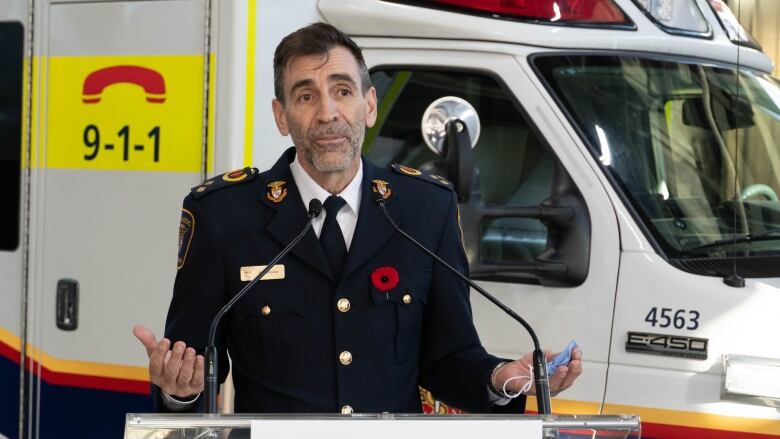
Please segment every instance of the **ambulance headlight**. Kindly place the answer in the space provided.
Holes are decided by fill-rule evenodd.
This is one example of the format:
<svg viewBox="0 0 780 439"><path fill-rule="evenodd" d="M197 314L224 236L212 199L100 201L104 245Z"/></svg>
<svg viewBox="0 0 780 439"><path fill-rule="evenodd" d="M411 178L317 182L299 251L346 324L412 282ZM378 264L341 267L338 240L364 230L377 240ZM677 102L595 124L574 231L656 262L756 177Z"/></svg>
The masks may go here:
<svg viewBox="0 0 780 439"><path fill-rule="evenodd" d="M737 18L723 0L709 0L710 5L728 36L731 41L737 44L749 46L760 50L761 48L757 41L742 27Z"/></svg>
<svg viewBox="0 0 780 439"><path fill-rule="evenodd" d="M642 11L665 31L673 33L692 34L692 36L708 36L710 32L709 26L695 0L633 0Z"/></svg>
<svg viewBox="0 0 780 439"><path fill-rule="evenodd" d="M723 380L722 399L733 400L776 407L780 407L780 359L733 355L723 355Z"/></svg>

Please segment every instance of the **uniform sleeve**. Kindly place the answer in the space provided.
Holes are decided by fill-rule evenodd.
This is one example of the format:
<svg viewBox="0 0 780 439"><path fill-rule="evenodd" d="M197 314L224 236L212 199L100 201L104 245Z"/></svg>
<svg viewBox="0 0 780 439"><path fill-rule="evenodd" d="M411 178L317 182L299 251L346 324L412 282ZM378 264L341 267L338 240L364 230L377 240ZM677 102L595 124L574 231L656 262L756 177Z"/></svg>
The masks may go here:
<svg viewBox="0 0 780 439"><path fill-rule="evenodd" d="M436 398L450 405L472 413L523 413L525 405L525 397L518 397L505 406L494 406L491 401L490 392L487 386L490 374L495 366L503 360L488 354L482 346L473 323L473 317L470 302L468 285L439 264L434 262L428 305L425 310L421 356L421 385L432 392ZM453 191L437 254L455 269L468 275L468 264L463 245L457 210L457 200Z"/></svg>
<svg viewBox="0 0 780 439"><path fill-rule="evenodd" d="M220 250L213 228L200 203L189 196L184 200L179 231L179 255L173 293L166 320L165 335L172 343L181 340L201 354L205 353L210 325L213 318L225 302L225 285L224 272ZM229 367L224 338L224 331L218 330L216 342L219 352L219 382L223 382L228 374ZM164 402L159 388L153 385L152 392L157 410L161 412L170 411ZM202 411L204 398L200 398L184 411L196 412Z"/></svg>

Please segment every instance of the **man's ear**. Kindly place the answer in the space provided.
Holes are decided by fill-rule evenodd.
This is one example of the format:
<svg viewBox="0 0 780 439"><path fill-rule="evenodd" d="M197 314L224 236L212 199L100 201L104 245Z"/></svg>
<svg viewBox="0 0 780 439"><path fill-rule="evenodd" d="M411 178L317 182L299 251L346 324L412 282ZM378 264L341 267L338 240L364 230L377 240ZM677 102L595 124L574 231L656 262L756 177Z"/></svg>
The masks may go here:
<svg viewBox="0 0 780 439"><path fill-rule="evenodd" d="M377 117L377 103L376 90L373 86L366 92L366 101L367 105L366 110L367 110L365 122L367 128L373 127L376 121Z"/></svg>
<svg viewBox="0 0 780 439"><path fill-rule="evenodd" d="M283 137L289 135L289 128L287 124L286 117L284 113L284 105L278 99L274 98L272 101L272 110L278 130Z"/></svg>

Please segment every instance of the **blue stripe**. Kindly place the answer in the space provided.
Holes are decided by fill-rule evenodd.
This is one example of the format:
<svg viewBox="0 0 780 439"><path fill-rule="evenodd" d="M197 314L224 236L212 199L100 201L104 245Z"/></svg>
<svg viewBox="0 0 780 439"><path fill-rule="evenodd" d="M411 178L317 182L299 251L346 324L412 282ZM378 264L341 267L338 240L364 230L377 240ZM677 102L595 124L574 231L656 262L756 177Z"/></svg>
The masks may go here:
<svg viewBox="0 0 780 439"><path fill-rule="evenodd" d="M40 422L40 436L36 435L36 416L25 420L24 428L26 437L53 438L123 438L126 413L149 413L155 411L150 397L146 395L54 385L43 382L41 386ZM0 357L0 433L10 439L19 439L19 366L5 357ZM28 385L29 373L25 381L25 392L28 396L37 394L38 378L33 379L33 389Z"/></svg>
<svg viewBox="0 0 780 439"><path fill-rule="evenodd" d="M81 438L123 438L126 413L149 413L155 411L150 397L146 395L53 385L43 382L41 385L40 434L41 439L66 437Z"/></svg>
<svg viewBox="0 0 780 439"><path fill-rule="evenodd" d="M19 375L20 371L19 366L12 361L0 355L0 433L10 439L18 439L19 419Z"/></svg>

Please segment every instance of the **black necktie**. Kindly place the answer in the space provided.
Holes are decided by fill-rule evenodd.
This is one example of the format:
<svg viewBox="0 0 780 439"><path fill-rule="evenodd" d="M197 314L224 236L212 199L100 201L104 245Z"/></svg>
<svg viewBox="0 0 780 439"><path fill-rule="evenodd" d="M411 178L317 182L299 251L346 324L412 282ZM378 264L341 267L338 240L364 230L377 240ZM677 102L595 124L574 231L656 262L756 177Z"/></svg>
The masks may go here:
<svg viewBox="0 0 780 439"><path fill-rule="evenodd" d="M342 232L337 221L337 215L339 211L346 203L343 198L332 195L326 199L323 205L326 214L320 236L320 242L331 266L333 272L336 278L340 276L342 271L347 252L346 246Z"/></svg>

